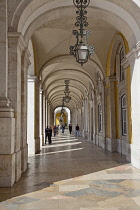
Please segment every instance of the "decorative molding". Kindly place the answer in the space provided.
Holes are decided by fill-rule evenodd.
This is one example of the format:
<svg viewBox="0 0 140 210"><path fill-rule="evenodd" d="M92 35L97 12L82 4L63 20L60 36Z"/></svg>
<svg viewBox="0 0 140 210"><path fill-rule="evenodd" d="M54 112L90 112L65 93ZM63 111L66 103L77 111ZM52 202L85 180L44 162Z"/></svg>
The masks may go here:
<svg viewBox="0 0 140 210"><path fill-rule="evenodd" d="M101 95L98 95L97 98L97 104L101 103L102 102L101 98L102 100Z"/></svg>
<svg viewBox="0 0 140 210"><path fill-rule="evenodd" d="M128 53L126 56L126 58L130 63L133 59L140 58L140 41L136 44L136 48L134 48L129 52Z"/></svg>
<svg viewBox="0 0 140 210"><path fill-rule="evenodd" d="M27 51L27 47L25 43L25 41L21 33L17 32L8 32L8 39L11 40L9 39L14 39L18 42L16 43L20 45L19 46L22 52L23 51Z"/></svg>
<svg viewBox="0 0 140 210"><path fill-rule="evenodd" d="M37 78L37 76L32 76L28 75L27 78L28 82L36 82Z"/></svg>
<svg viewBox="0 0 140 210"><path fill-rule="evenodd" d="M119 83L117 85L118 88L124 88L126 83L126 81L124 80Z"/></svg>
<svg viewBox="0 0 140 210"><path fill-rule="evenodd" d="M114 77L115 76L110 76L105 79L105 84L107 84L111 82L115 82L116 80L116 76Z"/></svg>
<svg viewBox="0 0 140 210"><path fill-rule="evenodd" d="M27 70L31 64L30 59L29 60L30 55L28 50L27 48L25 52L24 50L22 55L24 58L24 64Z"/></svg>

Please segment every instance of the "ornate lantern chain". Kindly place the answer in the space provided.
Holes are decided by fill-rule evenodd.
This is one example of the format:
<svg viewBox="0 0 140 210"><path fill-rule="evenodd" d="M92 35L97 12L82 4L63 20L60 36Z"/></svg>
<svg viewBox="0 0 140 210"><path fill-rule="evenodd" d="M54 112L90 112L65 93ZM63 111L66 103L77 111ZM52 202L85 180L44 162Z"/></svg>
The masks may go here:
<svg viewBox="0 0 140 210"><path fill-rule="evenodd" d="M85 10L88 6L90 2L90 0L73 0L73 2L75 6L78 10L77 9L76 14L78 15L76 18L77 22L75 24L76 27L80 27L79 30L73 30L72 32L75 36L77 40L76 44L74 46L70 46L70 54L75 56L76 57L76 61L82 65L87 62L90 55L94 55L93 54L94 47L88 45L87 40L88 36L92 33L91 32L90 30L85 30L84 27L86 27L89 25L87 21L87 16L86 18L87 11Z"/></svg>
<svg viewBox="0 0 140 210"><path fill-rule="evenodd" d="M65 95L64 100L66 103L70 103L69 102L71 99L70 95L69 97L70 92L69 87L69 80L65 80L65 90L64 91Z"/></svg>

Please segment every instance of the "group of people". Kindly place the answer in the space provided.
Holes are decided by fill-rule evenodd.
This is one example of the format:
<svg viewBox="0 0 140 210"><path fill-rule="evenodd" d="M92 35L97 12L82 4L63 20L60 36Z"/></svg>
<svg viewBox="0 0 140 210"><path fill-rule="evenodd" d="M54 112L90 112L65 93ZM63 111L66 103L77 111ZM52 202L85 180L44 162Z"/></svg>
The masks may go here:
<svg viewBox="0 0 140 210"><path fill-rule="evenodd" d="M47 138L48 140L48 144L51 144L52 142L51 138L52 136L52 130L51 126L49 127L48 125L45 130L45 145L47 142ZM80 134L79 132L80 128L79 130L79 125L77 124L75 128L75 136L78 136L79 138ZM54 134L55 137L57 133L58 134L59 127L55 125L53 128ZM71 135L72 131L72 126L73 125L69 124L69 132ZM62 125L61 127L62 131L63 134L65 129L65 128L66 127Z"/></svg>
<svg viewBox="0 0 140 210"><path fill-rule="evenodd" d="M56 126L56 125L53 127L54 135L55 138L56 134L58 134L59 126Z"/></svg>
<svg viewBox="0 0 140 210"><path fill-rule="evenodd" d="M52 136L52 130L51 126L49 127L48 125L45 130L45 145L47 143L47 139L48 139L48 143L51 144L52 142L51 138ZM56 126L56 124L53 128L54 135L55 137L57 133L58 135L59 126Z"/></svg>
<svg viewBox="0 0 140 210"><path fill-rule="evenodd" d="M80 135L79 129L80 130L78 123L75 128L75 136L78 136L79 138ZM69 131L70 135L72 131L72 126L73 125L69 124Z"/></svg>

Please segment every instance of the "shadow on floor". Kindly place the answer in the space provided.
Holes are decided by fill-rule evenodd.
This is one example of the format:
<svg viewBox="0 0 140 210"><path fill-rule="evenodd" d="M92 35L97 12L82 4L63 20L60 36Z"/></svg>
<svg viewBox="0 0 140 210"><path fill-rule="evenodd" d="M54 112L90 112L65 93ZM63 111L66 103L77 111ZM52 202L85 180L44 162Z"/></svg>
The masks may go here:
<svg viewBox="0 0 140 210"><path fill-rule="evenodd" d="M128 164L124 156L118 153L112 153L108 151L104 150L97 146L93 144L93 142L85 140L81 137L77 139L73 136L71 136L67 133L61 134L52 139L52 145L45 145L40 153L33 156L29 156L28 161L28 168L26 172L22 176L18 183L17 183L11 188L0 188L0 202L9 199L22 195L24 195L41 190L47 188L51 186L55 186L56 182L60 181L84 176L85 175L93 174L97 172L109 169L116 167L115 173L117 173L117 167ZM123 169L118 169L118 173L123 173ZM126 173L130 173L130 169L124 172ZM108 171L108 173L112 173L112 171Z"/></svg>

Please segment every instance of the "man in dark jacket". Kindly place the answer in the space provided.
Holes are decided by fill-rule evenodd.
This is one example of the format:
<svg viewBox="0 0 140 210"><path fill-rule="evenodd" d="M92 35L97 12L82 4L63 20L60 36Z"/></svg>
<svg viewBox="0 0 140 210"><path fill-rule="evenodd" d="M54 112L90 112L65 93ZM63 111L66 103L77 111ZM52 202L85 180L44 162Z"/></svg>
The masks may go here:
<svg viewBox="0 0 140 210"><path fill-rule="evenodd" d="M47 126L45 130L45 145L47 141L47 137L48 138L48 142L49 142L50 134L50 130L48 126Z"/></svg>
<svg viewBox="0 0 140 210"><path fill-rule="evenodd" d="M49 129L50 132L48 138L48 140L49 144L53 143L51 141L52 134L52 130L51 125Z"/></svg>
<svg viewBox="0 0 140 210"><path fill-rule="evenodd" d="M76 136L80 137L79 136L79 125L77 124L75 128Z"/></svg>
<svg viewBox="0 0 140 210"><path fill-rule="evenodd" d="M69 131L71 135L72 130L72 126L73 125L69 124Z"/></svg>

